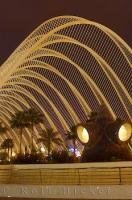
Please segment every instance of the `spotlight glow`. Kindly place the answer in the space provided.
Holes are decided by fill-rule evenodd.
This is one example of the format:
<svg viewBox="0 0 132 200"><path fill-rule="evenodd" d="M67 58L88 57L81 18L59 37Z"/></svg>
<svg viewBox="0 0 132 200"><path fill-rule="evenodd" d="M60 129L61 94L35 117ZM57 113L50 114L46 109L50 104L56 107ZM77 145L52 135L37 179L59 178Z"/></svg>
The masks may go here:
<svg viewBox="0 0 132 200"><path fill-rule="evenodd" d="M131 124L127 123L124 123L120 128L118 134L119 139L124 142L130 139L130 138L132 134L132 128Z"/></svg>
<svg viewBox="0 0 132 200"><path fill-rule="evenodd" d="M82 143L86 144L87 142L88 144L89 139L89 135L87 129L82 126L78 126L77 129L77 133L78 137Z"/></svg>
<svg viewBox="0 0 132 200"><path fill-rule="evenodd" d="M15 157L16 155L16 153L14 152L12 152L12 157Z"/></svg>
<svg viewBox="0 0 132 200"><path fill-rule="evenodd" d="M45 152L45 148L43 147L41 147L41 152L44 153Z"/></svg>
<svg viewBox="0 0 132 200"><path fill-rule="evenodd" d="M80 151L76 149L75 150L76 157L80 157L81 155ZM73 153L74 153L74 148L72 147L73 148L69 148L69 151Z"/></svg>

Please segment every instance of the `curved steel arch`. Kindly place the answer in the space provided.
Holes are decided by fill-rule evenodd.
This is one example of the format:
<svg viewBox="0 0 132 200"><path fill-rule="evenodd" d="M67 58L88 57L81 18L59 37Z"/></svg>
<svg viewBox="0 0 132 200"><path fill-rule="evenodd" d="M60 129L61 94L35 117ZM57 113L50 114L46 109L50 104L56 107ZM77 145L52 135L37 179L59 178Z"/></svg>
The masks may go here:
<svg viewBox="0 0 132 200"><path fill-rule="evenodd" d="M28 97L30 97L31 100L40 108L47 118L51 124L51 127L52 125L55 130L55 126L52 121L48 115L48 113L47 115L43 108L39 105L34 96L28 91L22 87L17 85L15 85L15 88L6 88L5 90L11 91L11 90L22 93L23 94Z"/></svg>
<svg viewBox="0 0 132 200"><path fill-rule="evenodd" d="M110 107L108 102L106 100L104 96L101 92L97 85L95 83L85 71L84 73L84 69L83 71L80 66L75 63L70 59L62 54L61 54L57 52L53 51L53 55L52 52L50 55L50 53L48 54L47 52L47 55L44 54L43 56L50 56L61 58L66 61L67 61L73 65L73 66L77 68L84 78L89 86L91 86L92 91L93 89L93 94L95 89L97 93L101 98L102 100L103 98L103 103L105 103L109 109L114 119L115 117L115 115Z"/></svg>
<svg viewBox="0 0 132 200"><path fill-rule="evenodd" d="M18 85L17 84L22 86L23 85L28 86L28 87L33 89L41 95L47 100L53 109L56 114L57 112L58 117L62 123L62 125L64 129L64 130L68 130L69 128L65 121L65 119L64 119L59 111L51 101L43 92L40 88L30 81L26 79L22 78L16 78L18 79L14 80L13 84L14 84ZM8 84L10 85L10 82L9 82L5 85L9 85Z"/></svg>
<svg viewBox="0 0 132 200"><path fill-rule="evenodd" d="M0 102L5 102L16 108L17 110L21 110L22 112L22 109L20 105L18 104L16 104L16 102L9 98L5 99L2 97L0 98Z"/></svg>
<svg viewBox="0 0 132 200"><path fill-rule="evenodd" d="M90 109L87 104L86 102L81 95L75 86L67 79L66 78L66 77L51 65L40 61L32 60L35 64L36 63L36 65L34 64L29 63L31 64L29 66L25 66L25 65L21 68L23 69L19 68L16 72L16 73L18 72L19 73L23 71L23 76L26 71L26 73L28 72L27 69L36 67L37 64L37 68L41 68L46 69L53 72L64 80L68 85L71 89L73 93L77 95L78 100L81 101L82 105L83 103L83 108L86 113L88 108L88 111L90 111ZM44 81L43 79L46 79L44 78L38 73L38 78L39 76L41 80ZM51 83L48 85L51 86ZM17 74L18 76L20 75L18 74ZM87 110L86 108L87 106Z"/></svg>
<svg viewBox="0 0 132 200"><path fill-rule="evenodd" d="M56 43L61 42L61 43L64 42L72 43L78 45L82 47L92 54L92 55L98 62L99 64L101 60L102 64L103 63L108 70L109 74L110 72L116 81L117 79L118 84L121 85L122 91L124 91L125 95L128 99L130 102L131 103L132 103L131 100L131 98L124 86L114 71L110 67L106 62L106 61L102 59L100 55L97 54L97 53L87 46L81 43L76 40L69 37L64 37L60 39L56 41L57 40L51 41L53 42L48 41L45 45L45 46L47 45ZM100 64L100 66L103 70L105 68ZM108 73L108 78L110 78L109 75Z"/></svg>
<svg viewBox="0 0 132 200"><path fill-rule="evenodd" d="M122 100L122 98L118 92L118 90L117 90L115 85L113 84L112 80L105 69L103 68L101 64L100 65L103 69L106 74L107 76L108 74L108 79L109 77L110 81L115 89L116 89L117 95L118 95L120 100L121 100L123 105L126 110L127 114L130 116ZM122 87L122 93L124 91L125 94L129 101L131 101L130 95L128 94L125 88L121 82L115 74L115 73L112 72L112 75L117 78L117 80ZM101 58L98 56L99 58L100 60L98 62L99 64L101 59L101 61L102 61ZM107 66L106 62L104 62L107 68L108 68L108 64ZM47 56L51 56L49 55L47 53ZM93 53L97 56L95 53L95 52ZM60 56L62 55L58 56L58 57L62 57ZM58 53L56 52L55 52L56 54ZM45 56L46 56L46 55L42 55ZM76 44L78 44L77 42ZM83 46L85 46L84 44ZM40 54L39 56L41 56ZM55 56L54 54L53 56ZM91 50L90 51L91 53ZM93 91L94 93L94 90Z"/></svg>
<svg viewBox="0 0 132 200"><path fill-rule="evenodd" d="M75 112L72 108L70 104L68 102L63 96L54 86L50 81L43 76L36 72L32 71L30 71L26 69L25 72L27 73L24 75L25 77L28 76L37 78L43 82L47 82L45 83L50 86L54 91L55 89L55 91L57 94L62 100L66 107L67 105L68 109L69 107L72 114L72 116L75 122L78 123L79 121L78 117L76 116ZM21 74L17 74L17 76L23 76ZM14 76L15 78L15 75Z"/></svg>
<svg viewBox="0 0 132 200"><path fill-rule="evenodd" d="M95 107L94 103L90 106L89 102L91 103L93 97L96 99L97 105L105 103L108 109L114 118L117 117L127 116L126 120L131 120L131 111L130 109L132 102L130 91L130 86L127 79L130 80L130 76L129 72L132 67L132 58L131 60L132 51L130 47L115 33L108 28L100 24L79 17L71 16L59 16L45 22L36 29L29 35L0 68L0 100L2 108L0 111L0 115L4 120L7 123L10 117L9 112L13 112L15 109L22 110L26 108L30 108L30 101L33 102L35 107L39 108L45 116L49 124L56 130L59 128L57 123L62 124L63 131L60 127L60 132L68 130L68 124L65 118L66 114L67 116L66 109L74 123L80 122L82 118L81 113L82 111L78 110L77 104L83 109L85 115ZM106 96L103 89L97 84L100 80L98 76L98 82L83 69L83 64L85 60L81 51L77 52L78 57L77 61L72 60L73 53L69 51L71 55L66 55L67 47L66 42L73 46L74 50L77 51L77 45L91 54L97 62L100 68L103 72L103 76L101 81L102 87L104 87L103 78L104 77L111 83L107 87L111 86L116 95L119 99L119 108L115 101L114 107L110 100L110 91ZM94 97L90 96L86 99L83 95L81 84L77 85L61 72L65 70L64 65L62 71L57 68L58 63L57 58L61 59L70 64L76 76L76 68L85 82L85 87L89 87ZM55 93L59 97L65 108L63 113L57 105L59 102L52 101L52 95L50 96L41 89L46 85L49 86ZM45 108L42 102L38 102L35 97L35 94L30 92L32 90L37 91L49 104L53 110L47 113ZM70 95L64 95L63 87L61 87L61 80L63 80L66 85L71 89L71 94L76 95L76 102L72 100ZM85 25L92 40L94 37L93 45L84 42L86 32L82 28L83 34L79 36L82 25ZM48 71L47 74L54 73L54 75L58 81L58 86L49 80L45 75L45 69ZM53 112L56 114L59 120L59 122L52 121ZM105 40L110 48L111 53L106 49L106 45L102 44ZM36 78L40 81L39 86L34 82L32 78ZM24 136L24 145L29 143L25 135ZM48 59L55 58L52 64L48 63ZM93 62L87 61L90 67L92 67ZM97 45L97 39L98 33L100 40ZM58 45L56 50L53 45ZM99 69L94 69L97 74ZM126 62L126 70L123 70ZM37 136L38 133L37 128L35 131ZM18 137L17 139L16 146L18 145ZM62 47L66 50L62 52ZM27 128L28 136L30 132ZM79 59L80 64L76 63ZM119 111L120 106L123 110ZM104 54L104 50L106 51L106 55ZM119 62L121 66L117 66ZM27 80L29 76L31 80ZM75 31L72 32L73 27ZM47 91L50 92L49 88ZM77 32L77 27L79 31ZM105 49L100 49L104 47Z"/></svg>

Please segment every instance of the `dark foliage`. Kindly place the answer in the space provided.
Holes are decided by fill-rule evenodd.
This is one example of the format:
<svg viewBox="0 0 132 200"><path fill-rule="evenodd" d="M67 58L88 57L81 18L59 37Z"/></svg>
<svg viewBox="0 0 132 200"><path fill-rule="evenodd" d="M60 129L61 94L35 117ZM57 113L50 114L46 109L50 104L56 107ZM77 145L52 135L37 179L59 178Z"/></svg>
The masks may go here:
<svg viewBox="0 0 132 200"><path fill-rule="evenodd" d="M70 158L68 152L64 150L65 151L59 151L61 152L57 151L53 151L52 154L52 158L53 162L58 163L65 163L69 162Z"/></svg>
<svg viewBox="0 0 132 200"><path fill-rule="evenodd" d="M52 154L52 159L53 163L70 163L79 162L78 157L77 159L74 155L70 156L68 152L64 150L59 152L57 151L53 151Z"/></svg>
<svg viewBox="0 0 132 200"><path fill-rule="evenodd" d="M37 154L29 154L21 155L19 154L16 159L14 159L13 163L16 164L40 164L45 163L45 159L41 153Z"/></svg>
<svg viewBox="0 0 132 200"><path fill-rule="evenodd" d="M0 163L3 164L8 164L8 160L7 162L8 158L8 153L6 152L0 152Z"/></svg>

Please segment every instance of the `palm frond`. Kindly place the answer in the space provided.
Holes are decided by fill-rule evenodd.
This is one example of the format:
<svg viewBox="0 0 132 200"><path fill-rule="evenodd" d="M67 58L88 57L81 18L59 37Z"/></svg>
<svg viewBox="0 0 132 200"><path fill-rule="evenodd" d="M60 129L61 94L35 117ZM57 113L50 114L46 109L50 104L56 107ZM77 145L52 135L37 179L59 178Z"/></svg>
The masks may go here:
<svg viewBox="0 0 132 200"><path fill-rule="evenodd" d="M59 138L54 138L53 137L52 142L58 145L60 145L64 142Z"/></svg>

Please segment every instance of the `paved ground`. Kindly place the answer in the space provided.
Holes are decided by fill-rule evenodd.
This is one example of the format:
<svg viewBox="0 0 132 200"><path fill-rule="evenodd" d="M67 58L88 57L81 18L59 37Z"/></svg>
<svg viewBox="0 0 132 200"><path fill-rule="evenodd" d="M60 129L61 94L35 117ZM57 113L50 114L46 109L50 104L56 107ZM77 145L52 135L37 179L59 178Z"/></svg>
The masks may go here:
<svg viewBox="0 0 132 200"><path fill-rule="evenodd" d="M0 197L0 200L30 200L31 199L31 200L41 200L40 198L3 198L3 197ZM72 199L44 199L44 200L72 200ZM84 200L84 199L78 199L78 200ZM75 199L74 199L75 200ZM85 200L86 200L86 199Z"/></svg>
<svg viewBox="0 0 132 200"><path fill-rule="evenodd" d="M10 198L4 198L4 197L0 197L0 200L30 200L31 199L31 200L40 200L40 198L12 198L10 197ZM72 200L72 199L45 199L45 200ZM84 200L84 199L78 199L78 200ZM130 200L130 199L125 199L125 200ZM116 200L119 200L119 199L116 199ZM89 198L88 200L90 200ZM92 200L94 200L93 198ZM109 200L108 198L107 200ZM106 199L103 199L106 200ZM74 199L75 200L75 199ZM85 199L86 200L86 199Z"/></svg>
<svg viewBox="0 0 132 200"><path fill-rule="evenodd" d="M30 200L30 198L3 198L3 197L0 197L0 200ZM72 199L45 199L45 200L72 200ZM31 198L32 200L42 200L40 198ZM84 199L78 199L78 200L84 200ZM74 200L76 200L74 199ZM94 200L92 199L92 200ZM86 199L85 200L86 200ZM89 199L90 200L90 199ZM127 199L126 200L127 200Z"/></svg>

